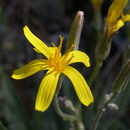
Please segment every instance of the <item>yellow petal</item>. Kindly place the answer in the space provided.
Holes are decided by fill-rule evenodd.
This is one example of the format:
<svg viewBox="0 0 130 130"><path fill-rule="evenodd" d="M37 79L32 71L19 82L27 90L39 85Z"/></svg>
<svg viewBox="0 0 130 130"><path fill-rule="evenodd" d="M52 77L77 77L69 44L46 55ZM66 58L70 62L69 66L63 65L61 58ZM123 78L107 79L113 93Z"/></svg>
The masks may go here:
<svg viewBox="0 0 130 130"><path fill-rule="evenodd" d="M50 53L49 54L50 56L54 56L54 55L56 51L57 47L48 47L48 49ZM33 48L34 51L40 54L43 53L37 49L38 48Z"/></svg>
<svg viewBox="0 0 130 130"><path fill-rule="evenodd" d="M77 63L75 62L80 62L84 64L85 66L89 67L90 65L90 63L88 55L83 52L77 50L75 51L71 51L68 55L66 59L67 60L71 58L72 56L72 58L68 64Z"/></svg>
<svg viewBox="0 0 130 130"><path fill-rule="evenodd" d="M36 50L38 50L44 55L48 58L49 56L49 50L47 46L38 38L31 32L27 26L26 26L23 28L24 34L30 43L36 48L38 49Z"/></svg>
<svg viewBox="0 0 130 130"><path fill-rule="evenodd" d="M122 20L118 20L114 26L113 32L115 32L119 30L123 25L124 27L124 22Z"/></svg>
<svg viewBox="0 0 130 130"><path fill-rule="evenodd" d="M38 91L37 98L36 96L35 110L43 112L48 108L53 98L55 92L59 77L60 74L58 73L59 74L53 73L47 73L43 79L40 85L40 87Z"/></svg>
<svg viewBox="0 0 130 130"><path fill-rule="evenodd" d="M107 17L106 22L108 24L115 23L122 14L125 7L126 7L128 0L114 0L109 8Z"/></svg>
<svg viewBox="0 0 130 130"><path fill-rule="evenodd" d="M34 60L30 62L22 67L14 71L11 77L15 79L22 79L28 77L37 72L43 70L47 69L48 65L46 64L46 60L42 59L38 59Z"/></svg>
<svg viewBox="0 0 130 130"><path fill-rule="evenodd" d="M42 53L36 48L33 48L34 51L40 54Z"/></svg>
<svg viewBox="0 0 130 130"><path fill-rule="evenodd" d="M125 22L130 22L130 14L127 14L125 15L120 19Z"/></svg>
<svg viewBox="0 0 130 130"><path fill-rule="evenodd" d="M81 102L82 103L87 106L91 103L93 102L93 97L89 87L86 82L83 76L75 69L69 66L67 66L67 67L63 72L71 81L73 84L75 90L79 99Z"/></svg>
<svg viewBox="0 0 130 130"><path fill-rule="evenodd" d="M53 56L55 55L56 51L58 48L59 47L49 47L50 55ZM61 53L60 52L60 54L61 54Z"/></svg>

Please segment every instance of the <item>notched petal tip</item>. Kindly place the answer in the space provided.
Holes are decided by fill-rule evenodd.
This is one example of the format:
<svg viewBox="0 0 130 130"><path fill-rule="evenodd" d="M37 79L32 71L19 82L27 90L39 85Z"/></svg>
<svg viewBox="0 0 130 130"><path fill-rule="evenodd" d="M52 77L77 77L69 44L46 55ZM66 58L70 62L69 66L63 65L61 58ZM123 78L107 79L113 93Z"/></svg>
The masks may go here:
<svg viewBox="0 0 130 130"><path fill-rule="evenodd" d="M70 64L74 63L79 62L83 63L86 67L90 67L90 63L89 56L83 52L79 51L75 50L77 51L71 51L68 56L68 58L72 56L73 56L72 60L68 63Z"/></svg>
<svg viewBox="0 0 130 130"><path fill-rule="evenodd" d="M49 107L52 101L56 88L60 74L49 73L51 72L49 70L44 77L40 85L36 99L35 106L35 110L43 112Z"/></svg>
<svg viewBox="0 0 130 130"><path fill-rule="evenodd" d="M81 100L81 99L79 100L83 103L82 104L88 107L90 105L94 102L94 100L93 96L91 92L86 92L90 95L87 97L87 99L86 96L82 95L82 97L85 99L85 97L87 100Z"/></svg>
<svg viewBox="0 0 130 130"><path fill-rule="evenodd" d="M21 79L20 76L19 76L16 74L14 73L16 72L15 70L11 76L11 78L15 79L16 80L20 80Z"/></svg>
<svg viewBox="0 0 130 130"><path fill-rule="evenodd" d="M88 108L89 104L90 106L94 101L93 95L90 100L89 98L89 102L88 100L87 104L83 104L86 105Z"/></svg>
<svg viewBox="0 0 130 130"><path fill-rule="evenodd" d="M90 59L88 59L85 65L88 67L90 67L91 66Z"/></svg>
<svg viewBox="0 0 130 130"><path fill-rule="evenodd" d="M88 106L94 101L93 96L89 87L83 76L75 69L72 67L68 66L64 71L63 73L70 79L73 85L78 97L82 104L85 104L83 105Z"/></svg>
<svg viewBox="0 0 130 130"><path fill-rule="evenodd" d="M23 28L23 29L24 34L26 30L29 29L27 25L26 24Z"/></svg>
<svg viewBox="0 0 130 130"><path fill-rule="evenodd" d="M35 106L35 111L42 112L46 111L46 109L40 109L39 107Z"/></svg>
<svg viewBox="0 0 130 130"><path fill-rule="evenodd" d="M11 78L15 79L14 73L13 75L12 73Z"/></svg>

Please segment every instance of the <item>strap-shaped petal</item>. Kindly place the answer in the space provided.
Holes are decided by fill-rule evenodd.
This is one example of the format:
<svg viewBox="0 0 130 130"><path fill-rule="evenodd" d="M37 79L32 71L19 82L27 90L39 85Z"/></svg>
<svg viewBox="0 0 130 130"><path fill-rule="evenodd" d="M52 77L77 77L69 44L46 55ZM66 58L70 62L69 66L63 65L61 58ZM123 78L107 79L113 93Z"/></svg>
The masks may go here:
<svg viewBox="0 0 130 130"><path fill-rule="evenodd" d="M56 52L57 47L48 47L50 54L50 56L54 56ZM40 54L42 53L36 48L33 48L34 51ZM61 54L60 55L61 57Z"/></svg>
<svg viewBox="0 0 130 130"><path fill-rule="evenodd" d="M36 48L38 49L36 50L38 50L44 55L48 58L50 53L49 54L49 50L47 46L45 45L47 44L45 44L31 32L27 26L26 26L23 28L24 34L30 43Z"/></svg>
<svg viewBox="0 0 130 130"><path fill-rule="evenodd" d="M75 51L71 51L68 55L66 59L67 60L69 60L71 57L71 59L68 64L77 63L75 62L80 62L84 64L85 66L89 67L90 65L90 63L88 55L83 52L77 50Z"/></svg>
<svg viewBox="0 0 130 130"><path fill-rule="evenodd" d="M46 74L42 81L40 85L40 87L38 91L37 98L36 96L35 110L43 112L49 107L54 95L58 81L59 77L60 74L52 73L50 73L50 72Z"/></svg>
<svg viewBox="0 0 130 130"><path fill-rule="evenodd" d="M122 15L123 11L127 4L128 0L114 0L110 7L108 11L108 13L106 21L107 24L114 23L116 22L118 18Z"/></svg>
<svg viewBox="0 0 130 130"><path fill-rule="evenodd" d="M30 62L22 67L14 71L11 77L15 79L23 79L30 76L39 71L44 70L48 68L48 65L46 63L47 60L43 59L38 59L34 60Z"/></svg>
<svg viewBox="0 0 130 130"><path fill-rule="evenodd" d="M122 16L121 20L125 22L130 22L130 14L125 14L127 15Z"/></svg>
<svg viewBox="0 0 130 130"><path fill-rule="evenodd" d="M71 81L73 84L75 90L79 99L81 102L82 103L87 106L91 103L93 102L93 97L89 87L88 86L83 76L75 69L73 67L67 66L67 67L63 72Z"/></svg>
<svg viewBox="0 0 130 130"><path fill-rule="evenodd" d="M122 20L118 20L114 26L113 31L114 32L118 31L120 28L124 26L124 22Z"/></svg>

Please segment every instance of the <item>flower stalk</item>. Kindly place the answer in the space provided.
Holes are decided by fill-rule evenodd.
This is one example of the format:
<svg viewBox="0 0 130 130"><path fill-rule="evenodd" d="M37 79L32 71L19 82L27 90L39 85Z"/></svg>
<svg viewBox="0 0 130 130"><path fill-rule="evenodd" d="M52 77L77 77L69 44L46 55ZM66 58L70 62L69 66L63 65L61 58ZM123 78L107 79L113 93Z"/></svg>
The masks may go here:
<svg viewBox="0 0 130 130"><path fill-rule="evenodd" d="M95 68L94 68L88 81L88 83L91 87L92 84L99 72L101 67L102 67L102 62L103 64L102 60L96 60L96 63Z"/></svg>
<svg viewBox="0 0 130 130"><path fill-rule="evenodd" d="M107 30L108 31L106 27L105 26L104 31L101 41L97 44L95 51L95 54L96 64L89 79L89 85L92 85L93 82L97 76L99 72L101 67L102 67L103 62L108 56L110 52L111 44L112 37L108 37L107 32L108 34Z"/></svg>
<svg viewBox="0 0 130 130"><path fill-rule="evenodd" d="M57 98L60 88L61 88L64 76L65 75L61 75L58 82L57 89L54 96L53 103L54 108L57 114L64 120L72 121L72 122L76 120L77 120L75 115L71 115L63 113L61 109L60 108Z"/></svg>
<svg viewBox="0 0 130 130"><path fill-rule="evenodd" d="M112 94L112 95L109 100L108 100L105 102L104 103L98 110L94 121L92 124L91 130L96 130L99 124L101 118L103 114L103 111L104 113L108 105L111 101L114 101L112 100L116 97L117 93L116 93Z"/></svg>
<svg viewBox="0 0 130 130"><path fill-rule="evenodd" d="M91 3L93 7L93 16L94 22L94 26L96 33L96 41L99 41L100 37L101 25L101 11L100 13L101 9L101 6L103 2L103 0L90 0Z"/></svg>
<svg viewBox="0 0 130 130"><path fill-rule="evenodd" d="M80 104L78 100L78 102L76 106L77 107L74 107L73 115L66 114L62 112L58 103L57 98L58 93L59 89L56 90L58 91L55 94L53 102L54 107L58 115L64 119L64 120L68 120L72 122L73 124L74 130L84 130L85 128L84 129L84 124L82 123L81 114L81 104ZM81 32L83 25L84 17L84 13L82 11L78 11L76 15L72 24L71 29L69 35L68 42L67 40L66 50L72 46L72 44L76 44L75 45L73 49L74 50L78 50L79 46L80 36L81 36ZM62 80L59 80L58 85L58 89L62 85L64 75L63 74L61 78L60 79Z"/></svg>
<svg viewBox="0 0 130 130"><path fill-rule="evenodd" d="M128 83L130 79L130 60L128 60L128 61L121 71L120 72L112 86L112 90L111 91L112 93L110 94L110 98L106 100L105 101L103 105L99 108L97 113L96 116L96 117L92 125L92 130L96 130L98 126L100 120L103 113L109 104L110 103L111 103L116 96L123 90L124 90Z"/></svg>

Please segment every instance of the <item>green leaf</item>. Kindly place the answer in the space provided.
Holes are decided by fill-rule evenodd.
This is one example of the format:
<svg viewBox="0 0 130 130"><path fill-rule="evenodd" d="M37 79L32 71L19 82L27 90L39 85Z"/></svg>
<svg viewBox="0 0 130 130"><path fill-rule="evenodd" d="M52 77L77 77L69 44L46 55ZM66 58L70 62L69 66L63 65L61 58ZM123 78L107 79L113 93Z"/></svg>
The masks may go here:
<svg viewBox="0 0 130 130"><path fill-rule="evenodd" d="M4 126L0 120L0 130L7 130Z"/></svg>
<svg viewBox="0 0 130 130"><path fill-rule="evenodd" d="M27 114L21 101L17 95L13 87L12 86L11 82L8 78L3 72L0 78L0 97L2 101L2 105L1 107L4 118L9 122L9 129L12 130L29 130L29 126L28 121Z"/></svg>

